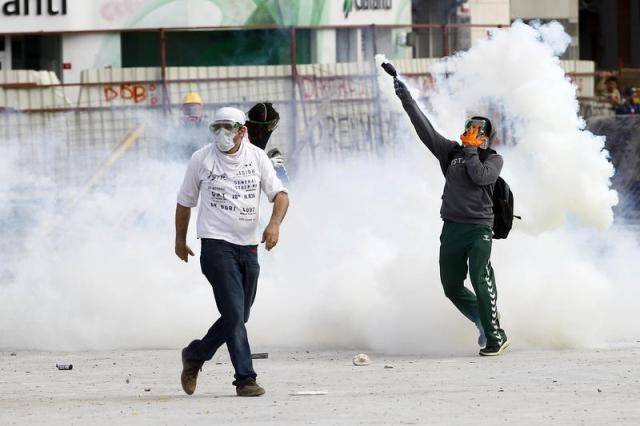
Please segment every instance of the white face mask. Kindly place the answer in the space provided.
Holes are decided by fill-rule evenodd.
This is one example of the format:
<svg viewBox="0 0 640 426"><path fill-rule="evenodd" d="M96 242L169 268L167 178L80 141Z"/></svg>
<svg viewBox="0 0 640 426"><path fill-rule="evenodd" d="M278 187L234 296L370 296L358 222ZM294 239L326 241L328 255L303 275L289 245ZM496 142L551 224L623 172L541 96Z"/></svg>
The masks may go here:
<svg viewBox="0 0 640 426"><path fill-rule="evenodd" d="M227 152L234 148L235 144L234 139L236 132L222 128L221 128L214 131L213 134L214 141L218 149L222 152Z"/></svg>

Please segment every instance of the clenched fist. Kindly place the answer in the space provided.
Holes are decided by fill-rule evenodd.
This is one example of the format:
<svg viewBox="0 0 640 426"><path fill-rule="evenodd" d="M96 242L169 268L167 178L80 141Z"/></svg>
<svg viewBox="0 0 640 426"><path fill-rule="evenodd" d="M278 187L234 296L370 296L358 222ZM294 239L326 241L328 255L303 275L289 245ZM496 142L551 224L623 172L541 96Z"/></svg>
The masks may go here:
<svg viewBox="0 0 640 426"><path fill-rule="evenodd" d="M409 90L403 82L396 78L394 78L394 87L396 95L403 101L407 101L412 99L411 95Z"/></svg>

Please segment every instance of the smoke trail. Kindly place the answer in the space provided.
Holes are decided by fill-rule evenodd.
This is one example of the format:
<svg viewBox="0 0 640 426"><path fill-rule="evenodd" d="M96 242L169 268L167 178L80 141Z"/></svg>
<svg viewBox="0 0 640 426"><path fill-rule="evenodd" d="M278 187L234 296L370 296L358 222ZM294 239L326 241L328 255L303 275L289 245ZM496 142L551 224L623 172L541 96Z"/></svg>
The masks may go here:
<svg viewBox="0 0 640 426"><path fill-rule="evenodd" d="M8 190L2 192L1 206L14 206L1 215L12 231L11 238L2 239L2 251L9 264L0 284L0 347L65 349L74 348L148 347L176 345L172 330L177 322L183 327L202 328L211 306L203 302L198 312L198 301L208 300L209 292L205 287L187 285L200 279L197 269L181 269L173 254L172 214L175 208L175 188L181 180L185 161L167 161L167 157L176 158L178 147L191 143L186 132L181 140L156 116L142 115L131 120L146 123L148 141L157 148L151 152L141 145L130 151L111 168L98 186L86 193L84 185L57 179L53 171L41 169L41 163L29 164L34 156L27 150L19 150L11 143L3 151L0 168ZM66 145L60 140L43 133L33 135L32 148L36 151L45 139L50 146L44 160L53 161L57 151ZM80 170L85 182L98 167L98 162L89 166L89 171L82 169L83 163L76 158L67 164L67 168ZM143 156L137 157L133 151L143 151ZM180 318L166 314L172 311ZM169 134L165 141L159 136Z"/></svg>
<svg viewBox="0 0 640 426"><path fill-rule="evenodd" d="M534 28L517 22L508 30L495 31L492 38L435 66L436 88L425 111L444 135L456 141L468 116L485 115L509 130L509 138L497 147L506 159L503 174L516 193L516 209L524 218L508 240L494 243L494 263L497 273L503 322L514 341L545 347L573 347L636 338L640 331L628 294L639 295L633 284L639 259L637 237L622 231L601 232L611 226L617 195L609 186L613 170L604 147L604 139L584 130L584 123L577 113L576 89L565 76L556 57L566 49L569 38L557 22ZM439 283L437 249L440 222L437 217L443 180L430 153L412 140L405 155L381 166L358 162L324 169L302 182L304 211L322 212L321 223L330 227L331 250L322 242L328 231L318 225L318 236L306 234L296 250L303 250L311 260L291 266L284 257L275 266L273 300L287 300L289 294L299 294L303 304L290 306L291 315L270 315L263 332L278 336L281 343L296 339L310 345L326 340L335 344L372 346L382 351L434 351L458 348L460 335L470 341L472 330L444 297ZM390 100L395 99L390 78L382 73L382 89ZM294 217L289 220L302 227L309 219ZM327 217L327 202L336 210ZM319 201L309 194L325 193Z"/></svg>
<svg viewBox="0 0 640 426"><path fill-rule="evenodd" d="M528 232L537 233L559 228L570 214L581 224L603 229L611 225L613 217L612 208L617 202L617 194L608 187L614 171L604 147L604 139L584 130L585 123L578 115L578 105L575 86L565 77L556 55L564 52L570 40L560 24L555 22L535 28L516 21L508 31L495 31L490 40L482 41L471 50L452 57L435 67L437 91L431 99L434 117L445 135L455 140L466 117L476 114L499 118L499 126L510 130L511 139L502 142L515 145L505 153L508 163L504 175L518 194L517 209L525 218L518 228ZM444 77L445 71L454 72L449 78Z"/></svg>
<svg viewBox="0 0 640 426"><path fill-rule="evenodd" d="M591 346L638 337L634 297L639 295L633 281L640 263L637 237L621 230L599 231L609 225L615 197L608 184L612 170L602 149L602 140L582 131L582 123L576 113L575 90L565 79L556 57L567 36L554 24L536 29L519 24L495 33L492 39L440 65L456 72L448 79L436 79L437 87L428 107L438 129L455 140L468 114L486 113L489 106L498 109L516 144L498 148L505 157L505 176L515 190L517 210L525 217L508 240L495 243L493 263L497 274L502 322L515 343L547 347ZM302 169L291 188L292 207L282 229L281 243L272 253L260 252L262 275L249 329L253 346L356 347L399 353L473 352L476 330L445 299L439 283L438 250L440 196L444 180L431 154L419 143L406 118L406 149L382 159L353 158L342 162L324 162L316 169ZM9 277L0 284L0 348L49 348L178 347L203 334L217 315L210 288L200 273L197 257L184 265L173 254L175 196L187 162L150 160L130 159L109 175L104 185L85 195L71 210L61 210L61 202L43 202L30 206L17 252L11 256ZM3 192L2 205L16 204L16 192L58 190L62 200L71 191L45 176L27 180L21 165L28 158L21 152L0 157L2 178L14 191ZM393 108L400 109L387 76L380 85ZM147 131L166 132L155 117L141 117ZM199 253L192 220L188 243ZM3 238L2 252L14 247Z"/></svg>
<svg viewBox="0 0 640 426"><path fill-rule="evenodd" d="M438 217L443 180L436 164L418 144L400 158L378 166L359 160L324 168L294 187L294 204L286 225L280 249L264 262L260 299L256 306L252 325L258 342L286 345L367 347L386 352L409 353L435 353L473 350L474 327L456 311L441 290L438 267L438 240L441 223ZM507 240L494 243L493 262L498 281L499 304L504 326L517 344L559 348L596 346L615 341L634 339L639 331L631 295L639 295L633 283L638 271L638 236L622 231L603 233L568 225L535 237L516 230ZM305 229L304 235L291 235L286 231Z"/></svg>

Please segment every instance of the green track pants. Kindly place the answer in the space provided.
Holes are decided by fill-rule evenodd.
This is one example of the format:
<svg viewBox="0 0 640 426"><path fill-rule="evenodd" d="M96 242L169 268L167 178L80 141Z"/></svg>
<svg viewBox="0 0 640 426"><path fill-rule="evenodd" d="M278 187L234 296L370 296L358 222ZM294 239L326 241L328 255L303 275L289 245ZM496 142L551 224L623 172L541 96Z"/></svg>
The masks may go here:
<svg viewBox="0 0 640 426"><path fill-rule="evenodd" d="M507 338L506 333L500 327L497 308L497 291L493 269L490 262L490 258L492 243L492 230L488 225L444 222L440 239L441 243L439 259L441 280L445 294L462 313L466 317L477 324L479 318L484 329L488 346L502 344ZM470 279L475 294L463 285L469 270Z"/></svg>

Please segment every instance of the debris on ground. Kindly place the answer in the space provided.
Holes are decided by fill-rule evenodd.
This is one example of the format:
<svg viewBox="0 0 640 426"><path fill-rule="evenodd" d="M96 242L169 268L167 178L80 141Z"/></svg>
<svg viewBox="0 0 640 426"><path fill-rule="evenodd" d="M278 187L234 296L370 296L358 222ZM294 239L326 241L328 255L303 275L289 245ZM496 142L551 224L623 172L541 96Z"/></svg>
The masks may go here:
<svg viewBox="0 0 640 426"><path fill-rule="evenodd" d="M394 366L390 364L388 364L384 365L384 368L387 369L393 369L394 367Z"/></svg>
<svg viewBox="0 0 640 426"><path fill-rule="evenodd" d="M268 359L268 353L253 353L251 356L252 359Z"/></svg>
<svg viewBox="0 0 640 426"><path fill-rule="evenodd" d="M371 361L368 355L364 354L365 353L361 353L359 354L354 356L352 360L353 364L356 366L366 366L370 365Z"/></svg>
<svg viewBox="0 0 640 426"><path fill-rule="evenodd" d="M73 365L71 364L56 364L56 368L59 370L71 370L73 369Z"/></svg>
<svg viewBox="0 0 640 426"><path fill-rule="evenodd" d="M306 396L323 395L327 395L329 391L323 390L310 391L312 390L308 391L293 391L288 394L291 396Z"/></svg>

